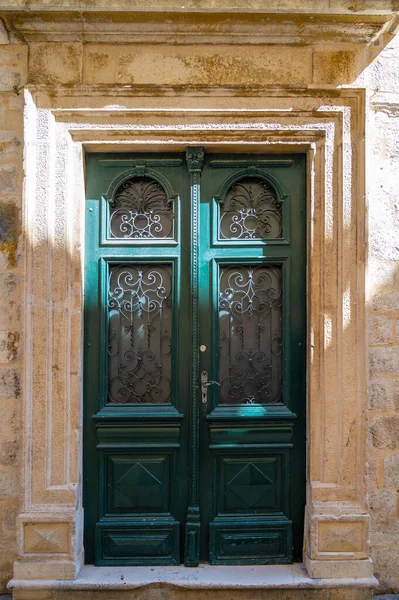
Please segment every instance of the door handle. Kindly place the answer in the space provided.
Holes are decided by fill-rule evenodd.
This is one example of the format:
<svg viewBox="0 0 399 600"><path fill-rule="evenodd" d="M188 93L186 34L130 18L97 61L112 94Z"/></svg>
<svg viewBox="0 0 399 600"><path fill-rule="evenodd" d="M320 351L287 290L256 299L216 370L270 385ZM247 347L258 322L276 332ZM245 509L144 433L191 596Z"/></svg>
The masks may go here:
<svg viewBox="0 0 399 600"><path fill-rule="evenodd" d="M213 384L217 384L220 388L221 383L214 381L208 381L208 375L207 371L203 371L202 370L200 380L201 378L201 398L203 405L207 404L207 399L208 387Z"/></svg>

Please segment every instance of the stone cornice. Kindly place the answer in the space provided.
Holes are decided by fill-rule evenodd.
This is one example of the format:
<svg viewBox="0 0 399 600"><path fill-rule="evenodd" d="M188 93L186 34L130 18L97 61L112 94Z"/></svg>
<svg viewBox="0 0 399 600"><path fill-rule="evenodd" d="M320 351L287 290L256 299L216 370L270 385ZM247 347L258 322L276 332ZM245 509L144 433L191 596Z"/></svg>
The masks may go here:
<svg viewBox="0 0 399 600"><path fill-rule="evenodd" d="M129 2L129 10L125 8L126 2L110 0L106 9L104 0L94 0L89 8L80 9L81 3L68 0L58 4L57 9L48 6L46 1L28 3L22 2L16 11L15 0L0 0L0 15L6 24L8 31L17 33L21 40L31 42L58 42L108 43L229 44L277 44L292 45L359 44L366 45L376 41L381 33L391 29L395 19L396 2L385 0L362 2L362 10L349 10L349 2L337 1L334 9L327 9L327 2L291 2L277 1L261 2L253 0L229 2L221 0L210 3L214 9L202 9L203 2L186 2L182 11L182 4L171 0L163 0L162 4L149 0L144 4L137 0ZM286 7L290 4L299 6L290 10Z"/></svg>
<svg viewBox="0 0 399 600"><path fill-rule="evenodd" d="M135 12L140 11L162 12L169 11L181 12L183 7L185 11L204 12L250 12L298 14L325 14L336 15L347 14L355 16L368 14L389 16L399 9L398 0L364 0L357 2L350 0L316 0L256 0L185 0L184 4L179 0L58 0L56 4L53 0L0 0L0 10L24 10L29 12L39 10L51 12L59 12L64 10L81 11L89 12L98 10Z"/></svg>

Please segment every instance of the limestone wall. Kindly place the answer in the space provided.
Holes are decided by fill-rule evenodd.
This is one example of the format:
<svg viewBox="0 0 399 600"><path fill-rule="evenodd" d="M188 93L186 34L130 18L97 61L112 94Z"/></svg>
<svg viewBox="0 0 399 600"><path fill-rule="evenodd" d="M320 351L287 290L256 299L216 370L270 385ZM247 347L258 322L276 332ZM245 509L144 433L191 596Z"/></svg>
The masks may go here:
<svg viewBox="0 0 399 600"><path fill-rule="evenodd" d="M10 91L15 86L44 84L48 86L105 84L205 84L289 85L333 88L339 84L367 87L366 125L368 224L368 264L366 292L369 338L369 420L368 453L369 475L368 483L371 518L371 551L376 573L383 590L399 590L399 415L399 92L399 42L393 39L383 48L363 51L349 47L338 50L327 47L275 48L225 46L221 49L167 46L149 47L125 44L117 46L75 43L35 43L29 48L22 43L0 45L0 419L0 590L12 576L12 562L17 555L15 522L24 488L19 477L19 435L21 419L20 409L24 378L21 370L23 351L19 344L22 332L20 315L23 284L22 244L23 124L23 95Z"/></svg>
<svg viewBox="0 0 399 600"><path fill-rule="evenodd" d="M20 503L20 479L19 475L20 453L19 442L22 377L21 368L22 349L19 343L21 335L21 296L23 283L21 276L23 272L22 257L21 218L23 167L23 94L6 91L25 83L27 64L27 48L22 45L0 46L0 305L0 590L12 575L12 565L16 555L16 519Z"/></svg>
<svg viewBox="0 0 399 600"><path fill-rule="evenodd" d="M370 104L367 114L367 187L369 216L368 229L369 246L368 251L367 297L369 338L369 436L368 443L370 511L371 517L371 548L375 573L383 590L399 590L399 359L399 35L389 43L379 56L374 59L356 83L367 85Z"/></svg>

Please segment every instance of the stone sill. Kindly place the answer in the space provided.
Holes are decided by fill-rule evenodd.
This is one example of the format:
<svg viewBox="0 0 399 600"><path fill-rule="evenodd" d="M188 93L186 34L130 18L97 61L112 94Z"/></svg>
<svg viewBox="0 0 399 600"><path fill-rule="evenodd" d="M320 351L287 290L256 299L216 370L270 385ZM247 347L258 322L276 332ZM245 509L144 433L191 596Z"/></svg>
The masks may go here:
<svg viewBox="0 0 399 600"><path fill-rule="evenodd" d="M290 565L250 566L214 566L203 564L196 568L187 568L183 566L157 567L104 567L84 566L75 580L10 580L8 588L19 590L27 589L88 590L126 590L154 586L189 589L302 589L312 589L345 587L358 588L375 588L379 582L373 577L369 578L327 579L314 579L310 578L303 564L297 563Z"/></svg>

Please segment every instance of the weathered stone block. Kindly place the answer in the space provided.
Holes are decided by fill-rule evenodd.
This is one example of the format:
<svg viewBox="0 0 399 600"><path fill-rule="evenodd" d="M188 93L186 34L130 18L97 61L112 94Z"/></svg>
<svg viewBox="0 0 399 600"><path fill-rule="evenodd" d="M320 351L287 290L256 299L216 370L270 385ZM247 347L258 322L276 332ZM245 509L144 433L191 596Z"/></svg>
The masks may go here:
<svg viewBox="0 0 399 600"><path fill-rule="evenodd" d="M18 44L11 44L6 46L1 47L0 89L5 90L11 90L14 85L20 87L25 84L27 73L27 57L28 49L26 45Z"/></svg>
<svg viewBox="0 0 399 600"><path fill-rule="evenodd" d="M311 80L312 58L311 50L307 48L232 46L224 44L223 48L208 45L188 46L164 46L161 51L152 45L128 45L113 46L89 44L84 48L84 83L148 84L167 85L196 84L216 84L281 85L288 81L293 85L305 84Z"/></svg>
<svg viewBox="0 0 399 600"><path fill-rule="evenodd" d="M388 573L398 573L399 557L399 548L389 548L389 550L385 549L372 549L372 556L374 567L374 572L379 581L380 585L377 593L379 594L383 591L391 591L399 588L398 586L399 582L398 579L390 578L385 575ZM379 596L375 600L398 600L398 596L396 595Z"/></svg>
<svg viewBox="0 0 399 600"><path fill-rule="evenodd" d="M0 465L7 466L18 466L18 461L19 443L16 441L4 441L0 443Z"/></svg>
<svg viewBox="0 0 399 600"><path fill-rule="evenodd" d="M357 53L353 51L342 50L336 51L319 51L315 50L313 53L313 83L335 84L350 83L355 79L356 73Z"/></svg>
<svg viewBox="0 0 399 600"><path fill-rule="evenodd" d="M393 415L391 416L385 416L380 418L373 422L370 428L372 443L377 449L389 449L393 450L399 448L399 415Z"/></svg>
<svg viewBox="0 0 399 600"><path fill-rule="evenodd" d="M393 321L384 316L369 316L368 322L369 334L369 344L386 344L392 341L393 335Z"/></svg>
<svg viewBox="0 0 399 600"><path fill-rule="evenodd" d="M18 493L19 475L17 472L13 471L4 472L0 471L0 499L7 499L12 498L12 499L16 498Z"/></svg>
<svg viewBox="0 0 399 600"><path fill-rule="evenodd" d="M0 142L0 151L2 160L7 159L19 159L22 155L22 144L21 140L14 136L10 141L4 142Z"/></svg>
<svg viewBox="0 0 399 600"><path fill-rule="evenodd" d="M13 295L16 291L17 287L19 283L19 279L14 273L10 272L0 273L0 296L9 296Z"/></svg>
<svg viewBox="0 0 399 600"><path fill-rule="evenodd" d="M18 401L13 398L8 399L2 399L0 407L1 413L1 422L3 434L6 433L7 437L5 438L9 440L14 440L18 439L19 433L19 413L20 405L19 401Z"/></svg>
<svg viewBox="0 0 399 600"><path fill-rule="evenodd" d="M0 21L0 45L8 44L10 43L9 36L9 35L3 21L1 19Z"/></svg>
<svg viewBox="0 0 399 600"><path fill-rule="evenodd" d="M393 401L395 409L395 410L399 411L399 379L393 381Z"/></svg>
<svg viewBox="0 0 399 600"><path fill-rule="evenodd" d="M394 516L398 516L398 495L396 491L392 490L385 489L381 489L374 494L370 497L370 509L372 512L371 517L377 519L383 518L384 519L389 518Z"/></svg>
<svg viewBox="0 0 399 600"><path fill-rule="evenodd" d="M0 363L11 363L16 361L18 357L19 341L19 332L13 331L6 332L0 332Z"/></svg>
<svg viewBox="0 0 399 600"><path fill-rule="evenodd" d="M393 408L393 403L391 389L391 383L388 379L369 380L368 394L369 402L369 408L372 410L382 411L389 410Z"/></svg>
<svg viewBox="0 0 399 600"><path fill-rule="evenodd" d="M0 252L5 254L7 261L7 266L11 268L15 267L17 263L17 253L19 237L21 230L21 226L19 212L18 208L15 203L9 202L0 202Z"/></svg>
<svg viewBox="0 0 399 600"><path fill-rule="evenodd" d="M0 303L0 330L8 330L12 328L13 317L14 307L14 301L7 301L3 298Z"/></svg>
<svg viewBox="0 0 399 600"><path fill-rule="evenodd" d="M370 531L371 547L387 548L396 547L398 543L399 535L399 518L387 518L385 519L372 519L371 524Z"/></svg>
<svg viewBox="0 0 399 600"><path fill-rule="evenodd" d="M0 564L2 565L2 569L0 573L0 589L6 591L6 586L12 575L12 570L13 558L16 553L16 545L14 541L7 540L0 544ZM10 598L6 598L3 600L11 600Z"/></svg>
<svg viewBox="0 0 399 600"><path fill-rule="evenodd" d="M398 375L399 357L399 347L374 347L369 349L369 368L371 377L377 377L385 374L392 375Z"/></svg>
<svg viewBox="0 0 399 600"><path fill-rule="evenodd" d="M0 368L0 399L18 398L20 394L20 374L17 369L4 367L5 368Z"/></svg>
<svg viewBox="0 0 399 600"><path fill-rule="evenodd" d="M374 256L370 256L368 267L367 277L368 293L369 293L368 300L368 308L374 294L378 292L379 290L388 288L394 286L395 281L399 281L397 278L397 263L393 261L382 260ZM385 313L385 308L380 311Z"/></svg>
<svg viewBox="0 0 399 600"><path fill-rule="evenodd" d="M390 285L392 284L386 281L381 283L381 285L375 287L369 295L368 306L369 310L373 310L377 312L391 312L399 310L399 288Z"/></svg>
<svg viewBox="0 0 399 600"><path fill-rule="evenodd" d="M384 459L384 481L386 486L395 488L399 490L399 454L395 454ZM396 446L399 447L399 442ZM399 544L399 538L398 540L398 546ZM399 416L398 421L399 423Z"/></svg>
<svg viewBox="0 0 399 600"><path fill-rule="evenodd" d="M9 506L4 509L3 516L3 520L1 530L1 535L2 539L12 539L16 537L16 521L18 513L18 507L14 502L14 506Z"/></svg>
<svg viewBox="0 0 399 600"><path fill-rule="evenodd" d="M8 193L14 194L16 192L17 178L17 169L14 165L4 164L0 166L0 189L3 194Z"/></svg>
<svg viewBox="0 0 399 600"><path fill-rule="evenodd" d="M69 549L69 523L29 523L24 526L24 552L29 553L67 553Z"/></svg>
<svg viewBox="0 0 399 600"><path fill-rule="evenodd" d="M378 487L379 460L371 455L368 460L367 468L367 472L369 492L372 493L376 491Z"/></svg>
<svg viewBox="0 0 399 600"><path fill-rule="evenodd" d="M67 84L79 83L81 81L82 65L82 45L79 43L35 43L30 46L29 61L29 81L32 83L39 83L51 85L60 83Z"/></svg>
<svg viewBox="0 0 399 600"><path fill-rule="evenodd" d="M318 552L363 552L363 524L351 522L338 522L326 523L320 522L318 529Z"/></svg>

